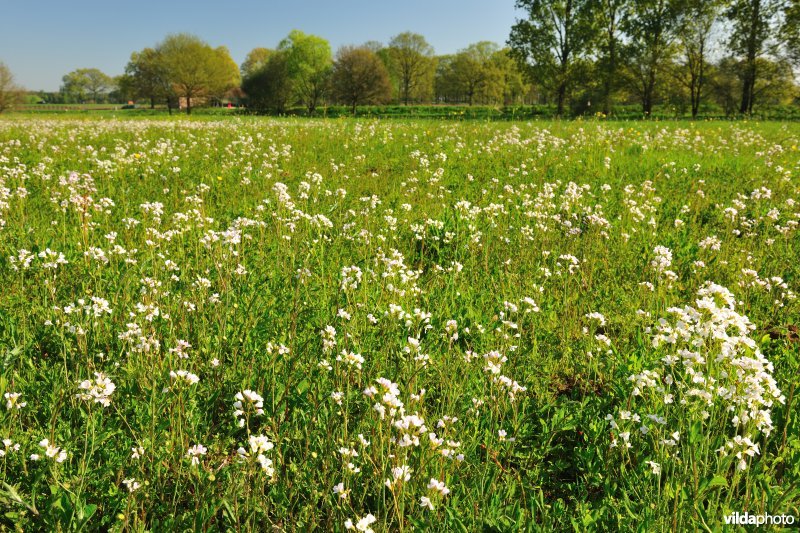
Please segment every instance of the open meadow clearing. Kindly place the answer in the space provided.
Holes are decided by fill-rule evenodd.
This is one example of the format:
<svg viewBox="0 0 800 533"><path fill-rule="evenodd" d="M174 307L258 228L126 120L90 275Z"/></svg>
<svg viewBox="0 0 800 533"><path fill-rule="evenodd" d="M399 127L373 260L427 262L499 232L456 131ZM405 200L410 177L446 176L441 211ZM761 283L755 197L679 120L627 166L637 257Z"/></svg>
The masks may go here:
<svg viewBox="0 0 800 533"><path fill-rule="evenodd" d="M722 530L730 513L783 515L800 521L800 430L796 386L800 369L800 237L800 126L774 123L519 123L245 119L206 120L16 119L0 121L0 527L23 530L444 530Z"/></svg>

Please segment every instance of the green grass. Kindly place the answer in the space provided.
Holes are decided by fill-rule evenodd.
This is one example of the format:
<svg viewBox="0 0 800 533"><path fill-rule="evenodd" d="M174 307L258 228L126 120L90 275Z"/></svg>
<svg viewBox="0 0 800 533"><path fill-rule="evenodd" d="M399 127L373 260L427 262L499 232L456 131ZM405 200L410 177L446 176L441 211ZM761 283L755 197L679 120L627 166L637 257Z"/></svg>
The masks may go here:
<svg viewBox="0 0 800 533"><path fill-rule="evenodd" d="M341 530L371 513L373 530L722 530L730 512L800 515L800 431L795 388L800 367L798 327L800 129L794 125L752 122L691 124L574 122L509 123L231 118L123 120L121 114L107 120L13 117L0 123L0 394L0 421L1 448L0 527L23 530ZM699 308L698 323L680 326L672 309ZM237 394L249 389L263 400L235 405ZM770 413L772 425L744 416L752 409ZM708 280L728 289L715 288L705 302L696 303ZM648 387L628 379L659 372ZM668 248L672 259L658 264L659 246ZM735 443L736 436L749 438L759 451ZM186 370L200 381L171 377ZM781 393L770 398L770 376Z"/></svg>

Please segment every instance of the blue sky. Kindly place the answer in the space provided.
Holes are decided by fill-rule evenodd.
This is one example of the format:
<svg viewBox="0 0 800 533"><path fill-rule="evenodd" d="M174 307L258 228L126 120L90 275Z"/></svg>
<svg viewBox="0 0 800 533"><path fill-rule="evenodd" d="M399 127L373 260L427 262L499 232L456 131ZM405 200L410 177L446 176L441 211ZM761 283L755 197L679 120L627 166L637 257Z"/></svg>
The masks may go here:
<svg viewBox="0 0 800 533"><path fill-rule="evenodd" d="M121 3L111 1L85 0L60 1L48 0L13 1L0 0L0 60L8 65L19 84L30 90L58 90L63 74L78 68L98 68L110 75L121 75L132 51L154 45L169 33L186 32L196 34L213 46L226 45L236 63L241 63L248 51L257 46L274 47L292 28L319 35L329 40L334 51L341 45L378 41L385 43L396 33L411 31L423 34L439 54L452 53L476 41L489 40L503 45L518 14L514 8L514 0L336 0L240 0L228 9L223 2L194 1L144 0Z"/></svg>

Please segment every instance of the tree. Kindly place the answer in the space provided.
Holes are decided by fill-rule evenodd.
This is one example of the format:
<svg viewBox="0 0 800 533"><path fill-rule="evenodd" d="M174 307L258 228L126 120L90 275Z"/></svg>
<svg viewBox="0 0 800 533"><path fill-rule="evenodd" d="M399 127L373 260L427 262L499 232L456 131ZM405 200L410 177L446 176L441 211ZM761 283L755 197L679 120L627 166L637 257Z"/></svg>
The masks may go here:
<svg viewBox="0 0 800 533"><path fill-rule="evenodd" d="M575 83L575 60L587 55L590 50L594 33L592 6L590 0L517 0L516 8L526 10L528 18L524 20L517 20L512 28L508 43L521 68L528 69L531 76L547 85L555 93L558 116L563 115L565 104Z"/></svg>
<svg viewBox="0 0 800 533"><path fill-rule="evenodd" d="M781 29L781 33L786 37L785 45L788 59L792 62L795 67L800 66L800 0L791 0L785 10L784 23Z"/></svg>
<svg viewBox="0 0 800 533"><path fill-rule="evenodd" d="M251 50L247 55L244 62L241 64L240 69L241 78L244 79L258 71L265 66L268 60L273 51L266 48L258 47Z"/></svg>
<svg viewBox="0 0 800 533"><path fill-rule="evenodd" d="M195 36L187 34L174 34L166 37L156 48L161 57L167 78L172 88L178 96L186 99L186 113L191 114L192 99L215 97L220 97L228 90L239 84L239 70L225 47L213 48Z"/></svg>
<svg viewBox="0 0 800 533"><path fill-rule="evenodd" d="M147 98L150 102L151 109L155 107L155 101L165 99L170 110L174 95L161 54L153 48L146 48L141 51L132 53L131 58L125 69L125 74L121 83L123 92L135 98Z"/></svg>
<svg viewBox="0 0 800 533"><path fill-rule="evenodd" d="M82 68L71 72L62 77L62 92L70 96L80 103L84 103L87 99L96 103L113 88L114 84L112 78L95 68Z"/></svg>
<svg viewBox="0 0 800 533"><path fill-rule="evenodd" d="M325 92L332 67L332 53L328 41L321 37L306 34L298 30L293 30L286 38L279 43L278 51L285 54L287 71L294 99L304 105L309 113L313 113Z"/></svg>
<svg viewBox="0 0 800 533"><path fill-rule="evenodd" d="M331 83L334 91L339 100L349 105L355 116L357 105L387 102L391 96L391 87L387 70L383 63L373 51L363 47L344 46L338 50L331 77Z"/></svg>
<svg viewBox="0 0 800 533"><path fill-rule="evenodd" d="M521 98L528 92L529 88L525 82L524 77L512 55L509 48L504 48L494 53L491 58L491 62L493 66L499 74L497 88L494 92L499 98L501 103L505 105L512 105L518 103Z"/></svg>
<svg viewBox="0 0 800 533"><path fill-rule="evenodd" d="M235 89L241 85L241 78L238 66L231 56L229 49L225 46L220 46L213 50L215 51L219 79L217 85L213 85L210 89L210 96L220 99L223 98L231 89Z"/></svg>
<svg viewBox="0 0 800 533"><path fill-rule="evenodd" d="M729 46L733 53L743 60L742 90L739 111L743 113L752 113L755 93L755 89L758 78L758 62L759 58L775 52L779 44L772 36L777 33L777 25L785 7L783 0L734 0L725 13L732 26L732 31L729 41Z"/></svg>
<svg viewBox="0 0 800 533"><path fill-rule="evenodd" d="M503 75L493 58L500 50L497 44L485 40L471 45L452 56L440 58L439 68L437 72L437 92L447 101L466 101L470 106L478 100L488 101L492 99L492 88L502 83Z"/></svg>
<svg viewBox="0 0 800 533"><path fill-rule="evenodd" d="M21 102L22 94L22 89L16 84L12 73L5 63L0 62L0 113L13 108Z"/></svg>
<svg viewBox="0 0 800 533"><path fill-rule="evenodd" d="M734 115L738 110L741 94L741 82L740 78L741 70L739 61L732 57L727 57L720 59L716 64L710 65L707 72L709 85L711 89L710 94L714 102L722 108L726 116Z"/></svg>
<svg viewBox="0 0 800 533"><path fill-rule="evenodd" d="M678 37L678 44L682 57L676 77L685 87L688 91L690 100L692 119L696 118L698 113L707 76L708 56L713 27L717 21L721 8L721 0L689 0L678 24L677 33Z"/></svg>
<svg viewBox="0 0 800 533"><path fill-rule="evenodd" d="M365 48L377 54L386 49L380 41L370 40L361 45L362 48Z"/></svg>
<svg viewBox="0 0 800 533"><path fill-rule="evenodd" d="M391 38L388 46L387 53L390 73L398 82L398 91L400 99L406 106L416 96L429 93L432 82L432 75L434 63L433 59L434 51L422 35L405 31Z"/></svg>
<svg viewBox="0 0 800 533"><path fill-rule="evenodd" d="M258 70L245 77L242 83L242 89L247 95L248 107L259 113L270 111L280 113L285 110L291 95L291 86L289 78L287 58L285 52L273 52L266 63Z"/></svg>
<svg viewBox="0 0 800 533"><path fill-rule="evenodd" d="M791 102L796 95L797 88L794 82L794 76L791 63L785 59L781 58L771 59L762 57L757 60L757 70L760 74L753 89L753 102L757 105L785 105Z"/></svg>
<svg viewBox="0 0 800 533"><path fill-rule="evenodd" d="M631 10L623 25L628 37L628 42L625 48L627 76L631 87L640 97L644 115L650 115L655 101L657 84L675 52L674 42L681 12L681 0L638 0L633 2Z"/></svg>
<svg viewBox="0 0 800 533"><path fill-rule="evenodd" d="M596 0L595 12L597 17L598 32L597 36L599 56L597 65L602 81L602 112L607 116L612 113L614 96L618 88L619 53L621 45L622 23L625 19L630 8L631 0Z"/></svg>
<svg viewBox="0 0 800 533"><path fill-rule="evenodd" d="M781 59L773 60L766 58L758 58L756 68L759 74L753 89L753 96L754 110L759 104L772 105L777 105L790 103L796 92L792 67L789 61ZM728 116L740 111L742 88L747 81L746 60L728 56L720 60L717 65L709 65L708 82L713 89L710 93L716 102L722 107Z"/></svg>

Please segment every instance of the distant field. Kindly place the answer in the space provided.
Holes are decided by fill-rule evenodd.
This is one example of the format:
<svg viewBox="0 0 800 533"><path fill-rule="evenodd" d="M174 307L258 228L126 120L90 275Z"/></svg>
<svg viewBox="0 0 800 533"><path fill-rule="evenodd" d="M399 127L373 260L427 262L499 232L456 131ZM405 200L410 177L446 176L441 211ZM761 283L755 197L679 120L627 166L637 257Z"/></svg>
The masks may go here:
<svg viewBox="0 0 800 533"><path fill-rule="evenodd" d="M458 121L469 120L498 121L551 120L556 116L555 106L544 105L487 106L483 105L382 105L382 106L358 106L357 115L364 118L409 119L421 119ZM168 116L166 105L160 104L153 109L147 104L137 105L135 109L123 109L123 104L32 104L21 107L16 114L60 114L71 115L75 114L134 117L145 116ZM792 121L800 119L800 106L787 105L765 107L756 111L752 117L726 116L723 110L716 106L702 108L697 121L716 120L726 121L757 120ZM197 107L192 110L193 116L216 116L249 115L253 112L245 108L224 107ZM690 116L684 111L666 105L656 107L652 115L646 120L675 121L690 121ZM641 121L645 119L639 105L616 106L611 121ZM351 117L351 109L347 106L326 106L317 109L313 116L321 118ZM578 120L609 120L593 111L579 113ZM291 108L281 112L281 116L304 116L308 114L306 108ZM173 108L173 114L186 113Z"/></svg>
<svg viewBox="0 0 800 533"><path fill-rule="evenodd" d="M427 120L181 119L124 120L121 112L112 118L13 116L0 122L0 463L0 527L23 530L206 530L507 531L511 530L718 531L735 512L800 519L800 428L796 387L800 370L800 236L800 126L777 123L452 122Z"/></svg>
<svg viewBox="0 0 800 533"><path fill-rule="evenodd" d="M117 110L122 108L124 104L27 104L18 108L18 112L24 113L37 112L53 112L86 111L94 111Z"/></svg>

